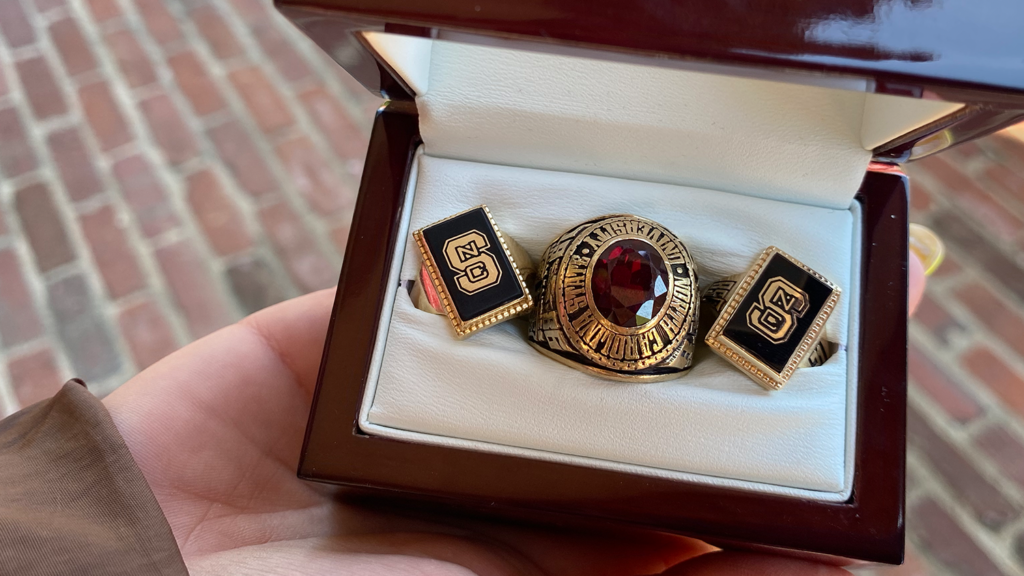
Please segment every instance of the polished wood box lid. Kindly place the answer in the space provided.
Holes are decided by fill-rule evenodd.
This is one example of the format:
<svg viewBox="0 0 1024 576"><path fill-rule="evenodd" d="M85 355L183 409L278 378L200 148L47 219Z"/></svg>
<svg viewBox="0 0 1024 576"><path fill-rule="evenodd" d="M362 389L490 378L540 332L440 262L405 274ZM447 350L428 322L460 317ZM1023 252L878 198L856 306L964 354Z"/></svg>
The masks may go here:
<svg viewBox="0 0 1024 576"><path fill-rule="evenodd" d="M650 64L701 65L716 64L759 68L771 78L784 80L795 72L869 80L869 90L882 93L966 103L965 109L874 149L878 160L902 161L934 153L1024 119L1024 37L1019 28L1024 19L1024 5L1016 0L991 0L980 5L972 0L857 0L732 3L709 0L652 3L644 0L516 0L449 0L425 2L406 0L276 0L277 7L369 89L391 100L412 100L413 90L364 39L363 32L376 31L431 38L443 33L471 42L526 42L529 49L565 53L586 53Z"/></svg>

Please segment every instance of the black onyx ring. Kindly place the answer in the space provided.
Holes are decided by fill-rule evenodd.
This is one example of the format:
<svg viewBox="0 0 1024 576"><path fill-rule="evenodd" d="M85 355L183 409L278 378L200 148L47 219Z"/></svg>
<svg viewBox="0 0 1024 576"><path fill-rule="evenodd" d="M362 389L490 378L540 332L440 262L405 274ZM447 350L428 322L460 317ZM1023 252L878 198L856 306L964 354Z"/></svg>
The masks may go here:
<svg viewBox="0 0 1024 576"><path fill-rule="evenodd" d="M713 324L721 313L729 299L734 288L742 283L744 274L737 274L711 283L703 293L701 300L701 326ZM812 347L810 352L802 359L798 366L800 368L821 366L834 354L835 345L828 340L827 332L823 326L817 343ZM779 295L776 300L782 297Z"/></svg>
<svg viewBox="0 0 1024 576"><path fill-rule="evenodd" d="M531 318L528 337L531 344L544 354L581 371L620 381L660 381L680 376L690 369L697 328L698 305L696 267L684 244L667 229L653 221L633 215L610 215L584 222L563 234L548 246L538 267L539 278L535 291L535 308Z"/></svg>
<svg viewBox="0 0 1024 576"><path fill-rule="evenodd" d="M502 234L486 206L482 205L459 213L415 231L413 235L423 259L419 276L412 284L409 291L415 305L422 310L447 316L458 338L464 338L479 330L530 312L534 303L526 282L533 271L529 256L509 237Z"/></svg>
<svg viewBox="0 0 1024 576"><path fill-rule="evenodd" d="M765 250L745 274L713 283L703 297L709 314L717 316L704 340L713 350L746 374L758 384L770 390L778 390L784 386L798 367L822 365L830 355L830 347L825 336L825 323L837 305L841 290L824 277L775 246Z"/></svg>

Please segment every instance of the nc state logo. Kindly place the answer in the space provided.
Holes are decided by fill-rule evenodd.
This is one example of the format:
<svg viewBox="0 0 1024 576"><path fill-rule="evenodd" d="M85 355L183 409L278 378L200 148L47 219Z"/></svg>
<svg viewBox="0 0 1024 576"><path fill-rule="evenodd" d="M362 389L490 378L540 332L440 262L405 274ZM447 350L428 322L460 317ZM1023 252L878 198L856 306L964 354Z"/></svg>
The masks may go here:
<svg viewBox="0 0 1024 576"><path fill-rule="evenodd" d="M477 230L473 230L448 240L445 244L443 250L445 258L449 267L460 273L455 276L455 282L461 292L471 295L498 284L501 274L496 258L487 250L490 246L487 237Z"/></svg>
<svg viewBox="0 0 1024 576"><path fill-rule="evenodd" d="M779 276L769 280L759 294L757 302L748 311L746 315L748 326L774 344L781 344L787 341L794 331L798 318L802 317L809 307L808 297L806 293L784 278Z"/></svg>

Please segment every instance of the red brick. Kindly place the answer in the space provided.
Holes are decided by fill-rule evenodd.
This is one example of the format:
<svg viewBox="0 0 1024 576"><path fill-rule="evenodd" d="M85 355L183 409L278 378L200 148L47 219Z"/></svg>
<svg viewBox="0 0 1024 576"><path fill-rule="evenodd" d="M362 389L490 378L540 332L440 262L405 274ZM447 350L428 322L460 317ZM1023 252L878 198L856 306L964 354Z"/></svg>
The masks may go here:
<svg viewBox="0 0 1024 576"><path fill-rule="evenodd" d="M277 152L296 189L314 209L323 214L333 214L345 209L350 209L354 203L354 195L341 180L331 166L316 149L308 137L303 136L282 143L277 146Z"/></svg>
<svg viewBox="0 0 1024 576"><path fill-rule="evenodd" d="M350 233L350 222L347 222L332 229L330 235L332 241L336 248L339 255L344 256L347 245L348 237Z"/></svg>
<svg viewBox="0 0 1024 576"><path fill-rule="evenodd" d="M261 258L234 263L228 270L228 275L234 292L238 300L247 314L251 313L277 303L286 299L273 271Z"/></svg>
<svg viewBox="0 0 1024 576"><path fill-rule="evenodd" d="M932 194L926 186L915 180L913 180L910 189L910 202L912 211L923 212L928 210L933 204Z"/></svg>
<svg viewBox="0 0 1024 576"><path fill-rule="evenodd" d="M13 357L8 360L7 368L10 375L12 386L19 403L23 408L52 397L60 390L65 380L58 367L51 349L45 348Z"/></svg>
<svg viewBox="0 0 1024 576"><path fill-rule="evenodd" d="M938 156L928 157L925 168L943 183L947 189L953 192L953 196L962 210L970 214L988 230L1004 240L1012 240L1024 227L1024 222L1008 210L1006 206L955 165Z"/></svg>
<svg viewBox="0 0 1024 576"><path fill-rule="evenodd" d="M143 288L146 284L135 254L130 246L114 209L108 204L93 212L80 216L82 230L90 246L94 261L104 281L108 293L112 301Z"/></svg>
<svg viewBox="0 0 1024 576"><path fill-rule="evenodd" d="M357 101L367 120L371 120L374 116L378 108L383 104L383 100L379 93L370 91L356 80L329 55L325 52L321 52L321 57L325 60L328 67L335 72L336 76L344 87L349 96Z"/></svg>
<svg viewBox="0 0 1024 576"><path fill-rule="evenodd" d="M121 363L119 355L114 347L109 329L100 314L98 302L96 302L83 276L75 275L54 282L48 286L48 298L49 306L54 315L57 333L74 371L74 375L87 381L102 379L111 376L120 369Z"/></svg>
<svg viewBox="0 0 1024 576"><path fill-rule="evenodd" d="M105 41L111 53L117 61L121 72L130 86L135 88L151 84L156 81L156 75L148 57L134 35L127 29L121 29L106 34Z"/></svg>
<svg viewBox="0 0 1024 576"><path fill-rule="evenodd" d="M173 164L178 164L195 157L198 151L198 146L191 130L184 122L176 107L166 94L159 94L141 102L140 107L150 127L153 137L164 152L169 162Z"/></svg>
<svg viewBox="0 0 1024 576"><path fill-rule="evenodd" d="M22 224L22 229L35 255L36 263L39 269L44 272L75 260L75 254L68 240L63 221L46 186L42 184L32 184L16 192L15 205Z"/></svg>
<svg viewBox="0 0 1024 576"><path fill-rule="evenodd" d="M294 123L294 119L286 104L276 89L258 67L253 66L236 70L230 73L229 77L239 95L241 96L257 124L264 132L269 133L289 126Z"/></svg>
<svg viewBox="0 0 1024 576"><path fill-rule="evenodd" d="M34 27L29 23L20 1L16 0L1 0L0 5L0 33L11 48L21 47L33 43L36 39Z"/></svg>
<svg viewBox="0 0 1024 576"><path fill-rule="evenodd" d="M263 156L253 144L254 140L238 122L231 121L208 130L208 134L222 159L240 186L249 193L256 197L272 194L277 190L278 185Z"/></svg>
<svg viewBox="0 0 1024 576"><path fill-rule="evenodd" d="M142 157L135 155L119 161L113 166L113 171L127 202L132 209L144 235L152 237L179 227L179 219L170 203L163 187L156 179L150 166Z"/></svg>
<svg viewBox="0 0 1024 576"><path fill-rule="evenodd" d="M88 0L89 7L95 21L101 24L121 16L121 11L117 4L116 0Z"/></svg>
<svg viewBox="0 0 1024 576"><path fill-rule="evenodd" d="M220 110L224 107L224 103L218 90L204 67L192 51L185 51L170 57L168 61L175 76L176 83L190 102L193 109L198 116L204 116Z"/></svg>
<svg viewBox="0 0 1024 576"><path fill-rule="evenodd" d="M0 140L3 144L0 148L0 171L9 179L31 171L37 167L37 161L30 142L29 142L22 122L15 107L0 109Z"/></svg>
<svg viewBox="0 0 1024 576"><path fill-rule="evenodd" d="M164 0L135 0L136 5L152 38L160 45L165 46L182 38L181 30L174 16L168 11Z"/></svg>
<svg viewBox="0 0 1024 576"><path fill-rule="evenodd" d="M950 246L956 248L972 260L972 265L983 269L1008 290L1024 300L1024 271L1015 259L1003 252L1000 247L981 234L965 221L961 215L952 210L943 210L934 214L932 219L933 229L941 231L943 240Z"/></svg>
<svg viewBox="0 0 1024 576"><path fill-rule="evenodd" d="M1003 132L997 133L978 141L979 145L983 147L988 155L995 160L1007 165L1021 173L1024 174L1024 141L1007 132Z"/></svg>
<svg viewBox="0 0 1024 576"><path fill-rule="evenodd" d="M349 114L338 100L321 87L316 87L303 93L300 97L313 120L330 143L335 153L342 161L346 169L356 181L360 177L368 145L368 137L353 121Z"/></svg>
<svg viewBox="0 0 1024 576"><path fill-rule="evenodd" d="M908 347L908 370L911 381L919 388L929 395L951 417L961 422L968 422L982 413L982 409L976 400L960 383L949 376L929 358L927 354L915 345L911 343Z"/></svg>
<svg viewBox="0 0 1024 576"><path fill-rule="evenodd" d="M58 87L48 64L41 55L16 62L18 73L35 118L40 119L61 115L67 112L67 106L61 91Z"/></svg>
<svg viewBox="0 0 1024 576"><path fill-rule="evenodd" d="M970 159L979 156L983 156L984 152L980 146L975 141L971 141L954 145L950 150L951 153L962 159Z"/></svg>
<svg viewBox="0 0 1024 576"><path fill-rule="evenodd" d="M132 141L132 134L123 116L114 99L106 82L101 81L79 87L79 98L82 104L84 113L99 143L102 150L107 151Z"/></svg>
<svg viewBox="0 0 1024 576"><path fill-rule="evenodd" d="M1018 200L1024 202L1024 175L1019 174L1002 164L992 162L986 168L984 174L994 184L996 188L1001 190L1009 196Z"/></svg>
<svg viewBox="0 0 1024 576"><path fill-rule="evenodd" d="M995 425L980 433L976 439L976 443L991 459L1001 470L1004 475L1024 488L1024 444L1009 431L1001 426Z"/></svg>
<svg viewBox="0 0 1024 576"><path fill-rule="evenodd" d="M188 201L199 224L214 250L221 255L230 255L252 247L252 240L239 209L223 190L216 175L209 169L194 174L188 178Z"/></svg>
<svg viewBox="0 0 1024 576"><path fill-rule="evenodd" d="M322 253L304 225L295 214L285 203L281 202L263 208L260 212L261 221L275 249L295 282L304 293L332 286L337 282L338 271Z"/></svg>
<svg viewBox="0 0 1024 576"><path fill-rule="evenodd" d="M62 59L68 75L73 76L96 69L96 61L74 18L64 18L52 23L49 28L50 35Z"/></svg>
<svg viewBox="0 0 1024 576"><path fill-rule="evenodd" d="M231 0L231 3L241 20L250 25L262 22L269 17L269 13L264 3L260 0Z"/></svg>
<svg viewBox="0 0 1024 576"><path fill-rule="evenodd" d="M937 278L945 278L957 276L962 271L962 267L954 256L947 251L939 267L933 272L933 276Z"/></svg>
<svg viewBox="0 0 1024 576"><path fill-rule="evenodd" d="M121 331L127 343L136 367L140 370L145 369L176 350L177 346L176 340L170 326L161 310L152 300L147 298L121 311L118 318Z"/></svg>
<svg viewBox="0 0 1024 576"><path fill-rule="evenodd" d="M228 310L227 304L217 290L216 285L202 258L190 242L185 240L156 249L156 256L166 281L169 286L194 338L199 338L231 323L232 317Z"/></svg>
<svg viewBox="0 0 1024 576"><path fill-rule="evenodd" d="M936 502L930 498L926 498L910 508L908 516L908 527L915 541L934 558L954 573L975 576L1005 576L1003 572L991 561L986 553L977 545L969 534Z"/></svg>
<svg viewBox="0 0 1024 576"><path fill-rule="evenodd" d="M50 153L58 170L65 189L72 200L77 201L88 198L100 192L102 188L92 157L82 141L79 131L76 127L52 132L47 140Z"/></svg>
<svg viewBox="0 0 1024 576"><path fill-rule="evenodd" d="M981 283L973 282L960 288L956 293L958 300L974 314L982 323L1007 345L1014 349L1018 354L1024 357L1024 317L1015 309L1005 303L1003 299Z"/></svg>
<svg viewBox="0 0 1024 576"><path fill-rule="evenodd" d="M961 360L964 366L1003 400L1007 406L1014 410L1019 414L1024 415L1024 380L1013 369L986 347L978 346L964 354Z"/></svg>
<svg viewBox="0 0 1024 576"><path fill-rule="evenodd" d="M39 13L44 14L50 11L64 6L63 0L36 0L35 3L36 8Z"/></svg>
<svg viewBox="0 0 1024 576"><path fill-rule="evenodd" d="M947 309L926 292L923 296L918 308L915 313L913 320L928 329L937 339L946 344L950 343L950 335L963 331L963 326L949 313Z"/></svg>
<svg viewBox="0 0 1024 576"><path fill-rule="evenodd" d="M192 10L190 15L200 33L204 38L215 55L221 59L228 59L242 54L242 50L235 36L222 17L212 5L206 5Z"/></svg>
<svg viewBox="0 0 1024 576"><path fill-rule="evenodd" d="M252 28L252 31L265 54L269 57L280 75L290 82L295 82L311 76L311 70L303 58L293 46L291 41L278 30L275 20L268 19L262 23Z"/></svg>
<svg viewBox="0 0 1024 576"><path fill-rule="evenodd" d="M18 257L11 248L0 250L0 333L4 346L8 348L40 337L43 333L43 328L24 278Z"/></svg>
<svg viewBox="0 0 1024 576"><path fill-rule="evenodd" d="M948 160L937 155L933 155L920 160L913 165L914 171L923 171L929 173L933 178L938 180L943 186L951 191L969 188L976 185L973 179L956 164L952 163Z"/></svg>
<svg viewBox="0 0 1024 576"><path fill-rule="evenodd" d="M1018 508L1007 499L999 489L982 476L958 450L941 437L913 407L909 407L907 420L908 444L916 448L926 456L932 467L965 505L969 507L982 524L996 530L1016 518L1019 512Z"/></svg>

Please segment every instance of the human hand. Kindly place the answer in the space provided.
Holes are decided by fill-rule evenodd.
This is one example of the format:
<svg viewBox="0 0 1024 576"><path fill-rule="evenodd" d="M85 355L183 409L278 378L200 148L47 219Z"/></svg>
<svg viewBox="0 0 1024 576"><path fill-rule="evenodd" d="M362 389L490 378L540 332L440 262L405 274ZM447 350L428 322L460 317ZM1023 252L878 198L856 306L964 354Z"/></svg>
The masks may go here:
<svg viewBox="0 0 1024 576"><path fill-rule="evenodd" d="M145 370L103 401L157 498L192 575L294 574L497 576L528 574L588 575L658 574L689 575L757 574L816 575L848 574L840 568L770 555L718 551L694 539L634 532L580 533L467 520L418 518L395 513L375 512L336 501L328 487L299 480L295 473L333 299L333 291L321 291L266 309L186 347ZM919 301L925 275L911 266L911 291Z"/></svg>

